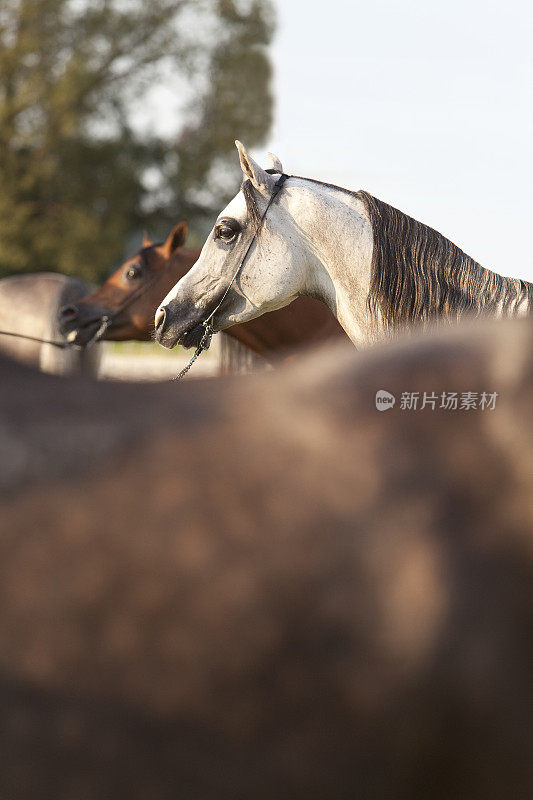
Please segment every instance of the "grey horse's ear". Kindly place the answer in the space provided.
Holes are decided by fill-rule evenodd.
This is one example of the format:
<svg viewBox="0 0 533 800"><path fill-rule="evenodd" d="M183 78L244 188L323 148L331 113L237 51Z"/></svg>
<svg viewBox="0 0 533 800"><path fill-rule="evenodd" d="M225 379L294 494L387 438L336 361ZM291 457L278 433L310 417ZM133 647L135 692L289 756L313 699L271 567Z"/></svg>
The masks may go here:
<svg viewBox="0 0 533 800"><path fill-rule="evenodd" d="M267 160L266 169L270 169L275 171L281 174L283 173L283 167L281 162L279 158L275 154L268 152L267 156Z"/></svg>
<svg viewBox="0 0 533 800"><path fill-rule="evenodd" d="M245 179L249 179L257 191L264 195L269 196L272 192L276 182L274 178L257 164L254 159L250 156L240 141L235 142L239 155L241 168Z"/></svg>

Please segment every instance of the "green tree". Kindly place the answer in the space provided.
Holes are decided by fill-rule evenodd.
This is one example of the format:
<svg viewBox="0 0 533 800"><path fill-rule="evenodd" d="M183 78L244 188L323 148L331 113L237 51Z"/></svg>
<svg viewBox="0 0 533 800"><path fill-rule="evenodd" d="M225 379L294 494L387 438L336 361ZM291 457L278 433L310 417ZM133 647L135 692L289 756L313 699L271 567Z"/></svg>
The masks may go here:
<svg viewBox="0 0 533 800"><path fill-rule="evenodd" d="M263 142L271 123L270 69L266 49L272 34L272 10L269 0L73 0L2 0L0 7L0 274L49 268L99 281L121 257L136 232L147 226L162 232L179 216L186 214L199 237L209 216L226 198L231 182L234 138L239 137L254 145ZM191 98L182 113L181 129L164 138L152 135L142 103L155 83L179 72Z"/></svg>

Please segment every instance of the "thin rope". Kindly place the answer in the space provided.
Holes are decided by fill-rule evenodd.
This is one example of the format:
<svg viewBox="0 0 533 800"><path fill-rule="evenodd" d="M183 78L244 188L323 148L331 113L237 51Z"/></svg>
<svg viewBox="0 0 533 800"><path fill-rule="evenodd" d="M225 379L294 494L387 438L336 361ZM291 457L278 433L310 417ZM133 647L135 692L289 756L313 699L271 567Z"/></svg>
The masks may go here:
<svg viewBox="0 0 533 800"><path fill-rule="evenodd" d="M40 338L15 332L0 330L0 335L7 336L15 337L37 342L43 344L47 344L56 347L60 349L68 349L74 344L68 341L64 342L59 342Z"/></svg>
<svg viewBox="0 0 533 800"><path fill-rule="evenodd" d="M82 350L81 346L77 345L73 342L67 341L60 342L32 336L20 333L0 330L0 335L9 336L37 342L43 344L47 344L62 349L69 349L75 346ZM86 348L98 341L105 332L110 323L110 318L104 315L101 319L101 324L95 333L91 338L84 346Z"/></svg>

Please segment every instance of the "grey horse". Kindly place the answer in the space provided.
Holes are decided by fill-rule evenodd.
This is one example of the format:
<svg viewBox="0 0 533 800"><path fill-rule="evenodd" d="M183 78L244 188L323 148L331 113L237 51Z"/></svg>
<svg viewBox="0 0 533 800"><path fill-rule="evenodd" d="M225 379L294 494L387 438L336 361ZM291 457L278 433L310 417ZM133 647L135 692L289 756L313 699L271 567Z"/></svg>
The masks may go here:
<svg viewBox="0 0 533 800"><path fill-rule="evenodd" d="M0 352L46 372L57 374L86 373L97 374L101 353L98 344L87 349L70 347L64 349L22 337L26 336L53 342L67 342L60 332L57 317L58 311L64 304L75 302L92 290L89 284L77 278L49 272L10 276L0 280L0 332ZM16 334L7 336L5 332Z"/></svg>

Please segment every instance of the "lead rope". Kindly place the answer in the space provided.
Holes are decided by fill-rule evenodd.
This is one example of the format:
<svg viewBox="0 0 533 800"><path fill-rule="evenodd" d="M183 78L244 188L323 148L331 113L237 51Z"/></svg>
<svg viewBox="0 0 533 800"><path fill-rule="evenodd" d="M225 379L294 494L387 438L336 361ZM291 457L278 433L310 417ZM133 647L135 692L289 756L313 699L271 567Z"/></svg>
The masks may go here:
<svg viewBox="0 0 533 800"><path fill-rule="evenodd" d="M96 332L84 346L84 348L88 348L99 340L105 333L110 324L111 320L109 316L105 315L102 318L101 324Z"/></svg>
<svg viewBox="0 0 533 800"><path fill-rule="evenodd" d="M10 336L16 338L20 338L31 341L37 342L43 344L47 344L56 347L60 349L67 349L71 347L73 343L67 342L58 342L44 339L14 332L0 330L0 335L5 336Z"/></svg>
<svg viewBox="0 0 533 800"><path fill-rule="evenodd" d="M23 339L53 346L60 349L68 349L75 347L82 349L83 348L68 340L63 342L54 341L15 332L6 331L0 330L0 335ZM86 348L89 347L100 339L107 329L110 323L110 319L108 316L104 316L98 329L88 342L82 347Z"/></svg>
<svg viewBox="0 0 533 800"><path fill-rule="evenodd" d="M243 267L246 259L257 236L262 227L267 214L270 207L286 181L290 176L283 172L270 197L258 228L254 234L239 265L216 307L203 322L204 333L200 342L194 354L188 363L172 381L179 381L186 375L203 351L209 349L214 331L213 327L211 323L214 316L219 309ZM267 170L270 174L275 174L277 170Z"/></svg>

